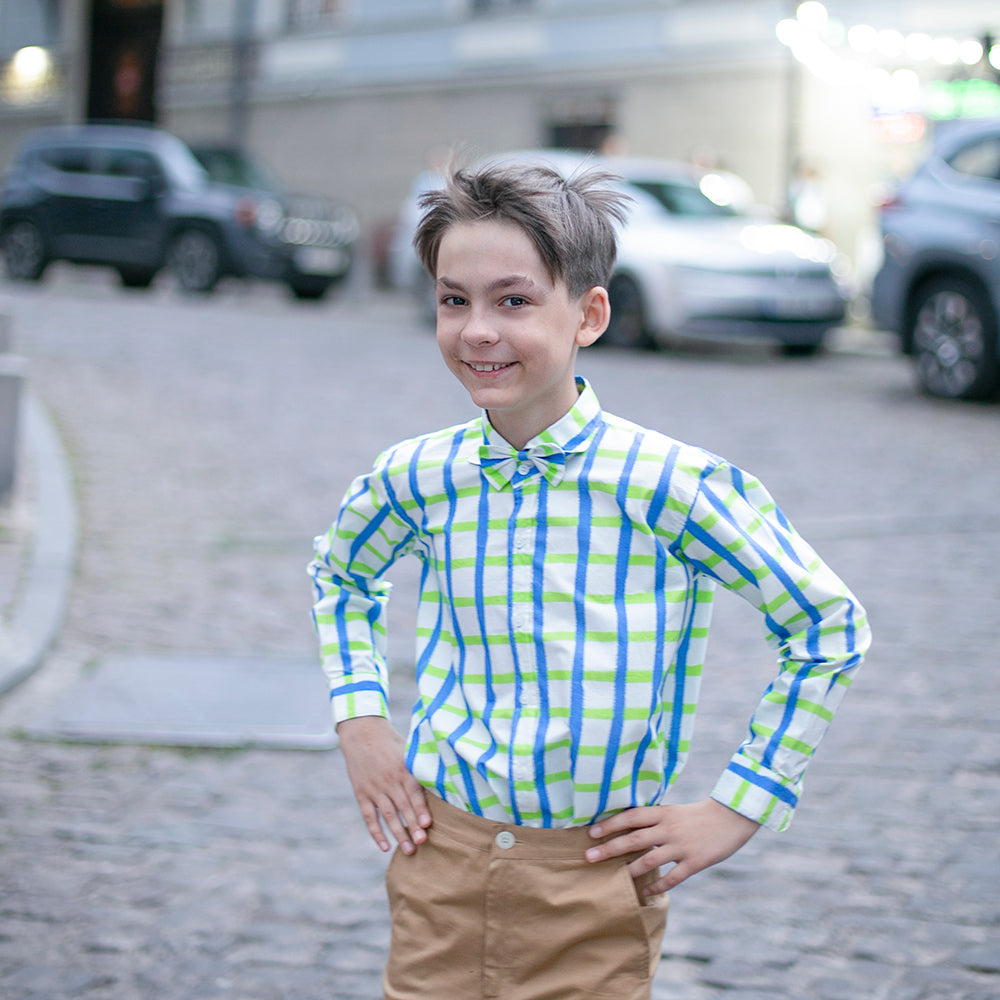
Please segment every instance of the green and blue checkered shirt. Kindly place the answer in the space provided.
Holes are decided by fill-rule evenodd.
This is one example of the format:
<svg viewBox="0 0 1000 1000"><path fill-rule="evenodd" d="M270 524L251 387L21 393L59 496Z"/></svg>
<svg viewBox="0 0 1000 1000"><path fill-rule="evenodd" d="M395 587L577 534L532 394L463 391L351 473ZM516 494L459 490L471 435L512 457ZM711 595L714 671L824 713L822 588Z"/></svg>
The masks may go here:
<svg viewBox="0 0 1000 1000"><path fill-rule="evenodd" d="M402 556L415 554L423 564L417 622L417 694L407 742L407 766L422 784L456 806L492 819L539 827L588 825L613 812L661 801L688 757L716 586L720 583L758 607L781 668L753 713L749 734L711 793L718 801L775 830L786 827L799 798L802 775L870 641L865 613L853 595L792 528L758 480L704 451L603 412L591 387L581 379L579 401L566 415L517 453L491 426L487 417L399 443L380 455L372 472L353 481L332 528L316 540L316 557L309 569L318 591L314 612L335 720L389 713L384 613L390 587L383 574Z"/></svg>

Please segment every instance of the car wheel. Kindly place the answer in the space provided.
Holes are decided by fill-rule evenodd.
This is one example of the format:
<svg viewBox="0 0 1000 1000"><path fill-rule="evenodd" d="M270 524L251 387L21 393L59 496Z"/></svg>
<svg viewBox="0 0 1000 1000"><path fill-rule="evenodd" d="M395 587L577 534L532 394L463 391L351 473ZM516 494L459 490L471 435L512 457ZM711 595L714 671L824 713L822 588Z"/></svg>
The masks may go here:
<svg viewBox="0 0 1000 1000"><path fill-rule="evenodd" d="M602 339L605 343L628 348L641 348L650 346L650 340L646 328L645 312L639 287L633 279L620 274L612 279L608 288L611 310L611 318Z"/></svg>
<svg viewBox="0 0 1000 1000"><path fill-rule="evenodd" d="M327 279L319 279L299 278L289 281L289 287L294 297L301 301L316 301L325 297L333 283Z"/></svg>
<svg viewBox="0 0 1000 1000"><path fill-rule="evenodd" d="M168 267L182 290L191 293L207 293L213 290L221 276L221 251L218 243L214 236L205 230L196 228L182 230L173 240L168 255Z"/></svg>
<svg viewBox="0 0 1000 1000"><path fill-rule="evenodd" d="M149 288L156 274L155 269L123 267L118 269L121 283L124 287L129 288L144 289Z"/></svg>
<svg viewBox="0 0 1000 1000"><path fill-rule="evenodd" d="M945 277L933 280L921 289L914 299L912 311L911 341L921 385L931 396L956 399L983 399L996 392L998 382L997 321L987 296L979 287L960 277Z"/></svg>
<svg viewBox="0 0 1000 1000"><path fill-rule="evenodd" d="M27 221L17 221L10 226L3 237L3 250L6 272L9 278L16 280L34 281L40 279L47 265L45 249L41 233L36 225Z"/></svg>
<svg viewBox="0 0 1000 1000"><path fill-rule="evenodd" d="M793 358L800 357L811 357L819 354L822 350L822 343L807 342L805 343L785 343L780 346L780 353L785 357Z"/></svg>

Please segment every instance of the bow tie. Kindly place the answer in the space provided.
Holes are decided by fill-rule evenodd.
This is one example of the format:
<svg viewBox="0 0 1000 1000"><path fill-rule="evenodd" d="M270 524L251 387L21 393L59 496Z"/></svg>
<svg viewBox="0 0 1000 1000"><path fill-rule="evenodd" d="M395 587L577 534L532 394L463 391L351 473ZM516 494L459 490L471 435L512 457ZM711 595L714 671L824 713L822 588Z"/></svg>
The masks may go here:
<svg viewBox="0 0 1000 1000"><path fill-rule="evenodd" d="M568 455L558 444L540 443L526 449L518 450L505 442L491 442L481 446L470 461L481 466L483 474L494 488L501 490L509 483L517 484L537 472L541 473L551 486L557 486L562 480Z"/></svg>

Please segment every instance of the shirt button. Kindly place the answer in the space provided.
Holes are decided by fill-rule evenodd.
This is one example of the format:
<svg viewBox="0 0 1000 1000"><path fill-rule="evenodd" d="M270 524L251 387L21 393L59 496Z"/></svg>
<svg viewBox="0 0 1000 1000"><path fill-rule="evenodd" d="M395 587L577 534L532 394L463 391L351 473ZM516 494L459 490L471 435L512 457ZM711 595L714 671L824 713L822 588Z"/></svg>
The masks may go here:
<svg viewBox="0 0 1000 1000"><path fill-rule="evenodd" d="M495 838L495 842L498 847L504 850L512 848L516 842L516 837L511 831L505 830L498 833Z"/></svg>
<svg viewBox="0 0 1000 1000"><path fill-rule="evenodd" d="M532 467L531 463L523 462L518 465L517 470L522 476L528 474Z"/></svg>

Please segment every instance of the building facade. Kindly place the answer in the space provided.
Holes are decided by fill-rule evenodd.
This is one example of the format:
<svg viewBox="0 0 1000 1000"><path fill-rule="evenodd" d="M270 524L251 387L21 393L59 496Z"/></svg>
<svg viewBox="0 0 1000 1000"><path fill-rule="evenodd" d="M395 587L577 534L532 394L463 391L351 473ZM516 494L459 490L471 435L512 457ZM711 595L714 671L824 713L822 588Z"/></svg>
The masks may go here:
<svg viewBox="0 0 1000 1000"><path fill-rule="evenodd" d="M186 140L232 140L259 154L293 186L335 194L356 205L369 231L394 213L415 175L441 150L456 150L468 157L544 145L619 149L641 155L713 162L745 176L760 201L782 211L804 171L826 202L822 226L849 255L862 259L878 187L909 169L933 131L950 86L980 82L975 111L1000 114L990 103L997 79L989 61L993 37L1000 34L1000 10L993 1L957 0L947 5L905 0L834 0L797 4L774 0L165 0L156 72L156 119ZM143 8L148 0L0 0L0 168L8 162L19 134L37 124L85 117L92 7Z"/></svg>

